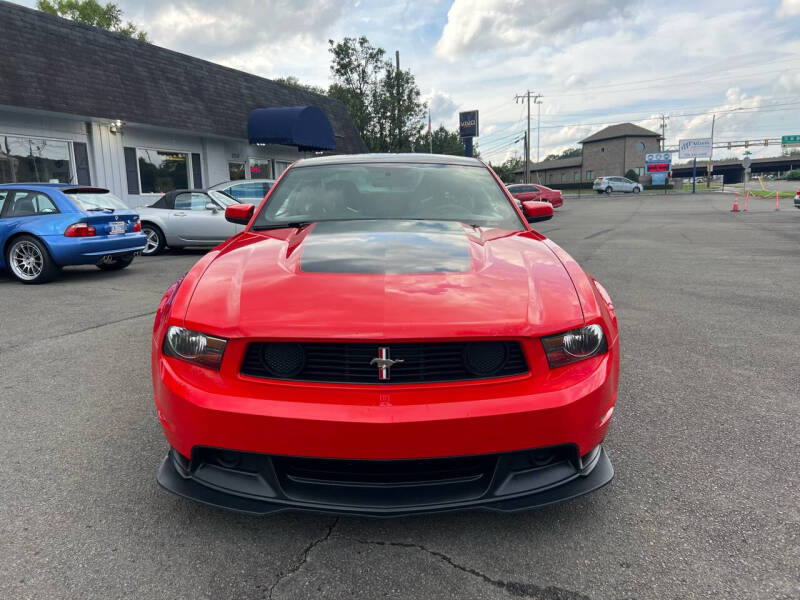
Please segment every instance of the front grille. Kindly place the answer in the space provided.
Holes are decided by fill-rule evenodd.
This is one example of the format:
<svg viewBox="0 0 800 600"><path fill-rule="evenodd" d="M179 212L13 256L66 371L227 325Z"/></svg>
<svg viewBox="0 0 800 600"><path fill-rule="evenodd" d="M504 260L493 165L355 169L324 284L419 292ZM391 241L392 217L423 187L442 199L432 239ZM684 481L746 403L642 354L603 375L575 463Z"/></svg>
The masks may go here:
<svg viewBox="0 0 800 600"><path fill-rule="evenodd" d="M240 372L249 376L288 380L347 383L389 384L439 382L495 378L528 373L528 367L520 344L515 341L497 342L388 343L382 344L366 343L313 343L287 344L264 342L250 342ZM387 379L379 380L379 368L370 361L380 356L379 347L389 347L390 359L404 361L390 367ZM302 356L302 362L298 362L294 370L275 360L276 348L286 348L287 356Z"/></svg>
<svg viewBox="0 0 800 600"><path fill-rule="evenodd" d="M388 507L393 506L434 504L442 502L467 501L479 498L485 494L491 483L498 459L496 455L436 459L404 460L360 460L314 459L287 457L272 457L272 463L280 488L288 498L297 501L356 506Z"/></svg>

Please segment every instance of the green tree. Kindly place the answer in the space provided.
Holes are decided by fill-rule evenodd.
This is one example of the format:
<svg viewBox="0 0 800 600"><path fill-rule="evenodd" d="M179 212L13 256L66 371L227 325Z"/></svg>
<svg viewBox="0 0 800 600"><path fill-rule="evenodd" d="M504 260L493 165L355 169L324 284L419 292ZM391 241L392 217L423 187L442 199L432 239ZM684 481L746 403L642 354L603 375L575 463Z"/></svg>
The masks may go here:
<svg viewBox="0 0 800 600"><path fill-rule="evenodd" d="M359 38L345 37L339 43L329 39L329 51L332 56L330 70L333 83L329 86L328 95L341 100L347 109L360 135L371 150L373 142L371 138L374 118L374 105L378 96L377 91L385 53L384 49L374 47L364 35Z"/></svg>
<svg viewBox="0 0 800 600"><path fill-rule="evenodd" d="M550 154L545 157L545 160L555 160L576 157L580 157L582 154L582 149L579 147L574 147L557 154Z"/></svg>
<svg viewBox="0 0 800 600"><path fill-rule="evenodd" d="M342 101L350 114L358 131L371 152L398 152L411 151L422 144L425 108L419 89L411 72L396 68L393 62L385 59L386 51L382 48L373 46L365 36L358 38L345 37L339 43L329 39L329 51L332 55L330 68L332 81L327 94Z"/></svg>
<svg viewBox="0 0 800 600"><path fill-rule="evenodd" d="M523 168L523 159L515 156L508 159L499 165L494 165L490 164L491 167L504 183L514 183L515 172Z"/></svg>
<svg viewBox="0 0 800 600"><path fill-rule="evenodd" d="M291 86L322 95L326 95L327 91L321 87L311 84L305 84L300 82L296 76L289 76L287 77L282 77L273 79L275 82Z"/></svg>
<svg viewBox="0 0 800 600"><path fill-rule="evenodd" d="M37 0L36 6L38 10L79 22L94 26L145 42L149 41L145 32L140 30L131 22L123 23L123 12L113 1L104 5L95 0Z"/></svg>
<svg viewBox="0 0 800 600"><path fill-rule="evenodd" d="M638 182L639 180L639 176L635 170L631 169L630 169L625 173L625 177L633 181Z"/></svg>
<svg viewBox="0 0 800 600"><path fill-rule="evenodd" d="M405 70L397 70L392 61L385 61L384 72L375 100L374 138L376 145L374 151L387 152L412 152L421 142L426 105L421 100L421 94L412 72Z"/></svg>

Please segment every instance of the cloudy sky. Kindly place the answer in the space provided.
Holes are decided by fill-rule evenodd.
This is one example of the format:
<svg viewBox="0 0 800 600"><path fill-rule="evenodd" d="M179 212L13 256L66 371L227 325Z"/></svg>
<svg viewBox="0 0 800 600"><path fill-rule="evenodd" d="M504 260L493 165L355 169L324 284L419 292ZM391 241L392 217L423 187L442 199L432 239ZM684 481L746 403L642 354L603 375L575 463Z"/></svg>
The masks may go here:
<svg viewBox="0 0 800 600"><path fill-rule="evenodd" d="M159 45L266 77L295 76L304 82L327 86L329 81L328 39L364 35L390 53L400 50L402 68L410 68L431 108L434 125L457 126L457 110L480 109L481 133L478 143L483 156L495 162L522 150L522 141L514 142L525 127L524 108L513 97L528 90L542 94L540 156L562 150L607 124L629 121L657 130L661 113L668 115L667 141L710 135L712 114L716 114L715 139L720 141L778 137L783 134L800 134L800 0L672 0L668 2L621 0L291 0L118 0L119 7ZM755 155L771 155L778 149L760 147ZM536 113L534 108L532 122L535 159ZM24 0L19 3L32 6L36 0ZM724 157L728 151L716 151L715 156Z"/></svg>

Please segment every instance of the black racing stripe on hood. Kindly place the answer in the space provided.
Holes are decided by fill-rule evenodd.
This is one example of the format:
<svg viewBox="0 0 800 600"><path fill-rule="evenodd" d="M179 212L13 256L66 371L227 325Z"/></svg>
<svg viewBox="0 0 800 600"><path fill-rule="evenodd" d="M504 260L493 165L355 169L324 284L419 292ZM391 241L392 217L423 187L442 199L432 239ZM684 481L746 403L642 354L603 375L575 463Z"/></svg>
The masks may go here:
<svg viewBox="0 0 800 600"><path fill-rule="evenodd" d="M322 273L405 274L470 271L471 263L469 241L461 224L453 221L361 220L317 222L303 244L300 271Z"/></svg>

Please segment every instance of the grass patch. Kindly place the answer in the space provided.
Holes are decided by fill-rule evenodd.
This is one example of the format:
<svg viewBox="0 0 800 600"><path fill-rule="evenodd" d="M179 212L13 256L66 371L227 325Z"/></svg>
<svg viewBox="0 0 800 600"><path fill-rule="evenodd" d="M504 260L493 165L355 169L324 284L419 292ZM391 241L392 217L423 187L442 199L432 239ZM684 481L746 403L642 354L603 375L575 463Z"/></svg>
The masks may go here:
<svg viewBox="0 0 800 600"><path fill-rule="evenodd" d="M763 191L759 189L751 189L750 192L751 197L756 197L770 199L775 199L775 191ZM794 198L796 192L788 190L778 192L780 198ZM746 192L743 191L740 193L744 194Z"/></svg>

